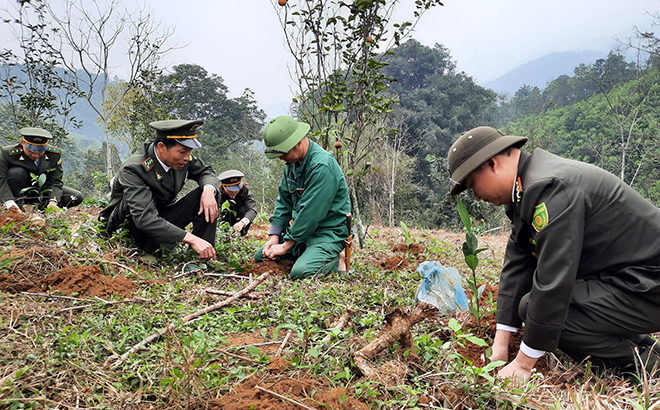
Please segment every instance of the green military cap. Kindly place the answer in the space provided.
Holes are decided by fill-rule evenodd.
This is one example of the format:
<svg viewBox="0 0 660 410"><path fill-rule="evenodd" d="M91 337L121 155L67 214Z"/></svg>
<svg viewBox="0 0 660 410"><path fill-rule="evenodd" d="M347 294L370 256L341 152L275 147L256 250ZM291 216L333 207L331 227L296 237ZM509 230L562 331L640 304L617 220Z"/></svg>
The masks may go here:
<svg viewBox="0 0 660 410"><path fill-rule="evenodd" d="M196 139L197 135L197 128L203 124L204 120L163 120L149 123L149 126L154 129L159 137L170 139L174 139L180 144L190 148L201 148L202 144Z"/></svg>
<svg viewBox="0 0 660 410"><path fill-rule="evenodd" d="M243 188L243 184L242 179L244 175L241 171L235 170L226 170L217 177L220 179L222 185L228 190L234 192L239 191Z"/></svg>
<svg viewBox="0 0 660 410"><path fill-rule="evenodd" d="M40 153L46 151L48 144L52 138L52 134L46 130L41 128L33 127L20 128L19 132L26 144L26 148L30 151L36 153Z"/></svg>
<svg viewBox="0 0 660 410"><path fill-rule="evenodd" d="M468 188L464 185L464 180L475 170L485 162L503 150L509 147L521 148L526 142L527 137L505 135L494 128L486 126L480 126L464 133L456 140L449 150L447 155L447 159L451 175L450 180L452 186L451 195L456 195Z"/></svg>
<svg viewBox="0 0 660 410"><path fill-rule="evenodd" d="M283 115L277 117L269 122L264 129L263 133L264 141L266 147L265 154L268 159L275 159L287 153L304 138L310 129L310 125L303 122L299 122L288 116Z"/></svg>

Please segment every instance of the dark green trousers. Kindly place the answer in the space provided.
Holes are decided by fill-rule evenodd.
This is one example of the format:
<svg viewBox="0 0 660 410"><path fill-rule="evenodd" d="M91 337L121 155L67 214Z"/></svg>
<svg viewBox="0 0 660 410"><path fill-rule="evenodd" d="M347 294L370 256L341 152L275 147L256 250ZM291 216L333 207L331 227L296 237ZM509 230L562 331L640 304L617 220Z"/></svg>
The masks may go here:
<svg viewBox="0 0 660 410"><path fill-rule="evenodd" d="M338 272L339 255L345 246L344 240L339 242L327 242L311 244L312 245L297 244L284 255L280 257L283 260L290 260L295 262L290 273L290 279L302 279L314 276L323 276L331 272ZM263 246L255 252L254 260L258 263L263 262ZM280 244L285 241L280 237Z"/></svg>

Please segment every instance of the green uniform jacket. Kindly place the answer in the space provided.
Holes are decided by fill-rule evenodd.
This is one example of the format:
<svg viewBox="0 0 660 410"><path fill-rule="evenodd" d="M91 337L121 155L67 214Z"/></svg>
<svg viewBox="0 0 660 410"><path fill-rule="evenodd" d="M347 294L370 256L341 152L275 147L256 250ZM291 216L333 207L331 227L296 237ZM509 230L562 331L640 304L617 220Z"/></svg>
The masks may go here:
<svg viewBox="0 0 660 410"><path fill-rule="evenodd" d="M292 225L285 231L284 240L293 240L298 244L311 244L323 242L336 242L346 240L348 236L346 214L350 212L350 205L347 186L343 173L333 156L311 140L310 145L301 165L289 162L285 167L276 202L274 214L270 219L272 225L284 228L289 227L289 222L293 220Z"/></svg>
<svg viewBox="0 0 660 410"><path fill-rule="evenodd" d="M524 343L531 348L553 352L558 346L560 336L573 295L574 283L578 280L598 279L612 288L612 292L660 293L660 210L615 176L595 166L559 157L537 148L533 154L522 153L518 168L518 182L517 199L506 206L506 212L512 223L512 232L508 241L497 300L497 322L516 327L522 325L517 310L521 297L530 292L524 335ZM660 312L639 312L632 306L605 306L604 309L616 309L629 315L631 321L644 320L643 315L658 315ZM599 329L584 329L589 333L597 333Z"/></svg>
<svg viewBox="0 0 660 410"><path fill-rule="evenodd" d="M191 158L189 162L180 170L171 169L166 173L154 153L154 146L152 142L145 142L139 150L124 162L113 184L110 205L99 214L103 218L109 218L115 207L122 206L122 221L130 214L137 228L161 243L181 242L185 236L186 231L176 226L159 216L158 210L162 207L173 203L177 195L185 183L186 179L194 180L201 186L212 184L217 190L220 183L211 167L204 165L200 159ZM173 181L172 172L176 180Z"/></svg>
<svg viewBox="0 0 660 410"><path fill-rule="evenodd" d="M3 202L15 199L7 180L7 173L9 168L16 167L20 167L24 168L29 172L39 176L44 173L48 176L42 190L51 189L44 193L44 201L48 201L50 198L61 199L63 187L62 176L63 178L63 171L61 157L61 150L57 147L48 145L44 154L40 159L39 168L29 157L25 156L22 145L18 144L13 146L3 147L0 156L0 200Z"/></svg>

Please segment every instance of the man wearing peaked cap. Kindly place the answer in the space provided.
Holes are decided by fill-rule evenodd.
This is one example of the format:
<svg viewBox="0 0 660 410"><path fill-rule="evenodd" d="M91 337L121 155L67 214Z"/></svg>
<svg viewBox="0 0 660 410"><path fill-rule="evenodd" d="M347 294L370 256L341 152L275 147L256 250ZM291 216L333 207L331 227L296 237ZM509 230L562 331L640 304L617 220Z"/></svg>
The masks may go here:
<svg viewBox="0 0 660 410"><path fill-rule="evenodd" d="M84 198L80 192L72 188L64 186L62 181L63 171L60 148L48 144L53 137L45 128L27 127L19 130L21 137L18 144L11 146L4 147L0 156L0 197L7 208L14 207L20 210L19 204L37 204L41 207L72 207L80 204ZM47 176L44 185L40 188L33 185L31 174Z"/></svg>
<svg viewBox="0 0 660 410"><path fill-rule="evenodd" d="M239 233L243 236L246 235L249 228L257 215L257 205L256 201L249 192L247 184L243 180L244 175L241 171L235 170L226 170L217 177L220 179L221 195L220 204L229 203L229 208L222 211L222 219L231 225L235 232Z"/></svg>
<svg viewBox="0 0 660 410"><path fill-rule="evenodd" d="M255 262L261 262L264 258L271 259L281 258L296 261L289 276L294 280L338 271L341 253L345 246L345 241L349 235L347 216L350 212L350 203L345 178L337 162L330 153L306 137L311 126L287 116L279 116L268 123L263 132L266 156L270 159L279 158L287 163L279 187L274 214L270 219L271 227L268 239L264 246L255 253Z"/></svg>
<svg viewBox="0 0 660 410"><path fill-rule="evenodd" d="M171 249L179 242L188 243L204 260L217 258L214 246L218 212L217 189L219 182L212 168L206 165L199 159L192 157L192 149L202 147L197 138L197 128L203 124L203 120L167 120L153 122L149 124L156 132L156 138L153 142L147 141L130 157L123 163L113 183L110 204L98 216L107 236L125 224L139 247L150 255L162 244ZM177 201L176 198L188 179L195 181L200 185ZM193 225L192 233L184 229L191 221Z"/></svg>
<svg viewBox="0 0 660 410"><path fill-rule="evenodd" d="M462 134L447 153L453 196L470 187L476 199L504 206L512 224L500 280L497 303L497 328L490 360L507 360L510 335L524 324L523 340L515 359L500 371L500 376L528 378L539 357L558 348L579 362L589 359L594 370L613 369L626 373L636 371L635 358L642 357L641 368L651 369L660 362L655 341L649 334L660 330L660 210L615 176L596 166L562 158L537 148L531 154L520 150L527 138L517 136L507 136L490 127L479 127Z"/></svg>

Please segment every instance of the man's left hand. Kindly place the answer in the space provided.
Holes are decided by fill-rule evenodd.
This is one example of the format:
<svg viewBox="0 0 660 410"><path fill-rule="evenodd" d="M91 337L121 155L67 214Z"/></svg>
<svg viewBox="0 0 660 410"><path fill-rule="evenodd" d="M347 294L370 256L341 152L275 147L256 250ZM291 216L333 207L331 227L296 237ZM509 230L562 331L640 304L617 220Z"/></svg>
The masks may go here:
<svg viewBox="0 0 660 410"><path fill-rule="evenodd" d="M240 234L240 233L245 226L245 223L244 223L240 221L233 225L233 229L235 234Z"/></svg>
<svg viewBox="0 0 660 410"><path fill-rule="evenodd" d="M209 186L204 187L200 202L200 207L198 215L204 213L206 222L214 222L218 215L218 205L216 199L216 192L213 187Z"/></svg>

